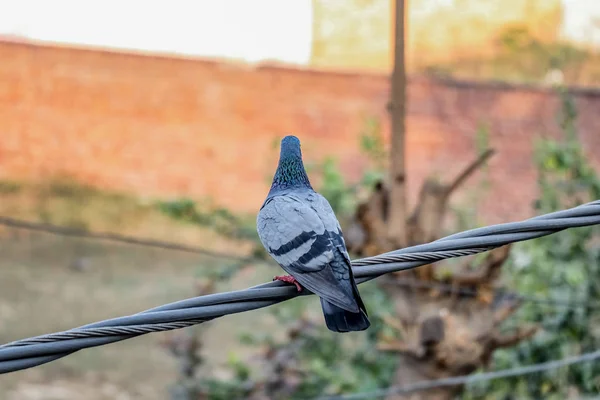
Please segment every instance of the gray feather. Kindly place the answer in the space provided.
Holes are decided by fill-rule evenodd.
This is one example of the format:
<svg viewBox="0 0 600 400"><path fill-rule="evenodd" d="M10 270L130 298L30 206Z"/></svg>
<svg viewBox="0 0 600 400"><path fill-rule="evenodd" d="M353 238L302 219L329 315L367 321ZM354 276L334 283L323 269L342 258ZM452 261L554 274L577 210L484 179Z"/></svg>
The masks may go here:
<svg viewBox="0 0 600 400"><path fill-rule="evenodd" d="M282 141L279 161L268 196L257 217L257 229L261 242L269 253L287 273L294 277L299 284L320 297L324 316L327 327L334 332L348 332L366 330L370 325L367 313L352 274L351 264L339 223L328 201L322 196L314 191L304 168L299 140L294 136L286 136Z"/></svg>
<svg viewBox="0 0 600 400"><path fill-rule="evenodd" d="M304 287L342 309L353 312L358 312L358 305L354 299L350 275L350 262L344 244L340 226L327 200L314 191L297 191L293 193L284 193L268 198L259 212L257 220L257 230L261 241L267 250L286 272L293 276Z"/></svg>

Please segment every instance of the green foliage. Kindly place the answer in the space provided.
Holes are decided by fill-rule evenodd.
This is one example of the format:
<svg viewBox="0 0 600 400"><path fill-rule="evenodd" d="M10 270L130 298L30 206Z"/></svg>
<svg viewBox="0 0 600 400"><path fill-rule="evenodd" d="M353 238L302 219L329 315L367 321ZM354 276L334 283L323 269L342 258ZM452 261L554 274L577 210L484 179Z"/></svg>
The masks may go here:
<svg viewBox="0 0 600 400"><path fill-rule="evenodd" d="M482 154L490 148L489 129L488 125L481 122L478 124L475 139L475 143L478 155Z"/></svg>
<svg viewBox="0 0 600 400"><path fill-rule="evenodd" d="M585 51L565 42L560 42L544 43L532 35L525 26L510 26L499 33L498 40L501 52L505 55L514 59L523 59L532 58L537 66L544 70L548 70L552 68L565 69L585 61L590 55Z"/></svg>
<svg viewBox="0 0 600 400"><path fill-rule="evenodd" d="M320 168L322 176L322 184L319 190L320 193L328 200L336 214L344 215L348 215L356 208L355 199L355 192L353 188L347 184L334 158L327 157L321 165Z"/></svg>
<svg viewBox="0 0 600 400"><path fill-rule="evenodd" d="M22 185L20 183L13 181L3 180L1 181L0 182L0 194L4 195L9 194L13 194L17 193L22 189Z"/></svg>
<svg viewBox="0 0 600 400"><path fill-rule="evenodd" d="M230 355L227 366L231 374L230 379L203 378L196 380L192 379L173 385L169 388L169 392L171 400L194 400L198 399L217 400L243 399L248 398L253 387L253 382L250 380L251 370L249 366L241 361L234 355Z"/></svg>
<svg viewBox="0 0 600 400"><path fill-rule="evenodd" d="M511 261L504 269L509 284L519 293L540 296L549 300L580 302L592 305L600 304L600 228L596 226L566 230L554 235L518 244L514 249ZM600 320L595 309L588 307L550 307L526 302L514 317L514 325L521 326L530 323L542 324L543 330L531 339L513 348L494 353L494 368L501 369L533 364L580 354L600 348ZM548 213L600 198L600 179L586 159L575 129L576 111L572 101L567 93L562 92L563 110L559 122L565 135L562 141L542 140L537 142L535 160L539 176L540 195L534 206L541 213ZM566 368L522 377L500 380L474 385L465 398L504 398L534 398L557 399L567 398L567 391L575 389L581 394L598 394L600 390L600 363L585 363Z"/></svg>
<svg viewBox="0 0 600 400"><path fill-rule="evenodd" d="M541 40L530 32L527 27L520 25L509 25L498 33L496 40L496 48L493 56L479 56L475 55L469 58L463 58L440 65L431 65L424 68L430 75L444 78L453 77L482 80L498 80L533 83L542 83L548 72L554 69L562 70L566 84L593 85L600 83L600 74L599 54L563 40L549 41Z"/></svg>
<svg viewBox="0 0 600 400"><path fill-rule="evenodd" d="M376 118L367 118L364 129L360 137L360 148L375 166L377 170L381 171L385 169L386 162L388 154L385 148L385 142L382 133L380 121Z"/></svg>
<svg viewBox="0 0 600 400"><path fill-rule="evenodd" d="M113 192L107 192L93 186L79 182L67 176L55 176L44 183L40 188L40 196L44 198L56 198L71 199L77 201L85 202L92 198L102 197L108 201L121 202L125 202L128 200L125 194Z"/></svg>
<svg viewBox="0 0 600 400"><path fill-rule="evenodd" d="M360 147L361 151L367 158L369 164L359 182L353 185L348 183L344 178L335 159L330 157L326 158L322 163L315 165L313 169L321 172L322 183L318 190L330 203L337 216L343 218L352 214L357 206L358 192L364 189L369 190L378 182L384 178L387 159L387 154L379 120L375 118L368 118L360 135Z"/></svg>
<svg viewBox="0 0 600 400"><path fill-rule="evenodd" d="M227 366L232 376L227 380L222 379L210 378L202 379L198 382L199 392L204 394L208 400L220 400L243 399L248 397L253 387L253 383L251 380L251 374L252 370L250 366L239 359L234 355L230 353Z"/></svg>
<svg viewBox="0 0 600 400"><path fill-rule="evenodd" d="M254 220L250 218L245 218L234 214L226 208L214 206L208 202L199 205L193 200L184 198L172 201L163 202L159 202L158 206L161 211L173 218L213 229L218 233L226 237L234 239L242 239L258 241Z"/></svg>
<svg viewBox="0 0 600 400"><path fill-rule="evenodd" d="M385 146L385 142L382 133L380 121L374 118L369 118L366 122L364 130L361 134L360 143L360 148L364 155L366 155L370 163L367 169L363 172L363 176L360 182L361 186L368 189L372 189L376 183L382 181L385 177L388 158L388 152Z"/></svg>
<svg viewBox="0 0 600 400"><path fill-rule="evenodd" d="M361 286L361 294L372 311L370 318L372 325L368 331L344 335L340 335L327 330L321 317L316 318L315 324L306 329L300 329L292 339L277 340L267 332L246 332L240 338L241 342L257 348L269 347L269 353L286 350L286 360L293 364L302 378L291 394L283 397L276 396L271 398L301 399L315 397L319 395L349 393L374 390L389 385L395 370L396 359L395 355L376 351L376 340L384 329L388 329L380 316L392 312L387 296L373 282ZM247 397L251 387L263 387L265 383L258 368L254 368L240 360L228 364L232 379L207 378L199 383L205 393L210 393L209 399L226 399ZM279 324L288 327L302 319L307 301L314 301L314 298L305 298L281 304L270 309Z"/></svg>

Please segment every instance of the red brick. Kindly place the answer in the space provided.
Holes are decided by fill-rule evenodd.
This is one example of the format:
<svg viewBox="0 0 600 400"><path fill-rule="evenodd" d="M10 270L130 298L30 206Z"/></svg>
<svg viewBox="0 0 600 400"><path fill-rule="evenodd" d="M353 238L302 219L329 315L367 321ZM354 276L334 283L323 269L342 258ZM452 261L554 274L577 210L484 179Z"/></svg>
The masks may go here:
<svg viewBox="0 0 600 400"><path fill-rule="evenodd" d="M290 132L301 137L306 158L311 162L334 154L350 179L358 179L365 162L358 149L359 135L368 116L381 117L386 136L390 130L385 107L388 96L388 78L383 75L360 75L263 66L258 68L201 60L172 58L15 43L0 43L0 178L38 180L64 173L79 181L103 188L159 197L212 197L216 202L239 211L256 212L268 189L268 180L274 170L278 152L272 148L273 141ZM490 127L490 144L499 152L491 161L490 176L492 188L480 205L487 222L506 221L531 215L530 204L536 193L535 172L532 165L532 139L539 134L558 135L555 117L560 103L552 91L478 84L445 83L414 79L409 83L408 134L408 182L413 202L423 177L432 172L451 180L475 155L475 135L480 122ZM597 167L600 160L600 95L582 92L576 95L582 141ZM475 186L476 178L465 185Z"/></svg>

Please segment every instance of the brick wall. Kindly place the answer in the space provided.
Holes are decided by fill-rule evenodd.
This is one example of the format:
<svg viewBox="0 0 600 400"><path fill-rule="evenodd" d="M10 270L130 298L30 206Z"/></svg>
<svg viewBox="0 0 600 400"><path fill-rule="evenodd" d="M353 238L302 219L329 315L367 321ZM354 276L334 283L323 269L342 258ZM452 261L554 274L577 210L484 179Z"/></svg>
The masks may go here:
<svg viewBox="0 0 600 400"><path fill-rule="evenodd" d="M211 196L216 202L240 211L256 212L264 197L278 157L272 143L287 132L297 134L302 140L306 159L315 161L331 154L338 158L347 177L356 180L366 162L358 154L358 137L367 117L381 117L386 133L388 129L385 108L389 91L385 75L359 75L328 73L267 66L256 68L207 61L95 51L17 43L0 43L0 179L39 180L62 174L91 185L148 196L172 197L183 196L196 197ZM531 163L532 141L536 134L557 135L555 116L559 102L555 95L545 90L456 83L444 83L415 79L409 84L408 149L409 188L413 199L422 179L431 172L449 180L474 157L476 129L482 123L489 127L491 145L500 152L491 160L490 177L493 187L481 204L487 222L504 221L531 215L530 202L536 193L535 174ZM600 160L600 96L591 91L577 94L582 140L597 166Z"/></svg>

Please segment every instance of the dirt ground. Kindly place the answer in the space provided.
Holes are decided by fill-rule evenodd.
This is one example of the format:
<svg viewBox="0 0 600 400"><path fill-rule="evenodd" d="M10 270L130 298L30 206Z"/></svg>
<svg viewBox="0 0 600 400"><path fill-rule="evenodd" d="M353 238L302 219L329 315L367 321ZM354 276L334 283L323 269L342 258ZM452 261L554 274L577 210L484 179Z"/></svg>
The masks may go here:
<svg viewBox="0 0 600 400"><path fill-rule="evenodd" d="M0 343L67 329L103 319L135 313L164 303L194 296L194 280L206 274L209 269L223 267L231 262L184 252L118 244L102 241L72 238L0 227ZM0 376L0 398L9 400L126 399L166 399L168 386L174 383L177 371L175 359L159 344L165 333L157 333L105 346L84 350L49 364ZM181 242L242 255L249 251L246 245L225 240L211 232L164 217L149 201L141 202L114 195L108 195L67 185L41 187L13 185L8 189L0 184L0 214L36 221L43 220L68 226L83 226L91 230L102 230ZM238 334L270 320L271 316L264 309L252 312L230 316L209 323L203 336L205 349L203 355L214 365L223 365L232 352L248 351L239 344ZM275 271L272 266L261 264L246 267L229 280L218 285L218 291L240 289L269 280Z"/></svg>

